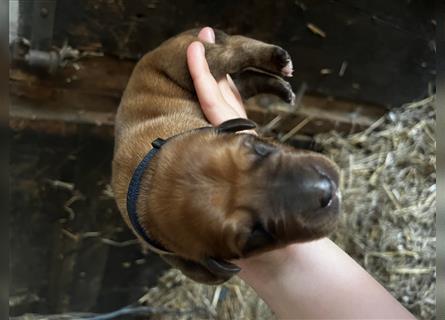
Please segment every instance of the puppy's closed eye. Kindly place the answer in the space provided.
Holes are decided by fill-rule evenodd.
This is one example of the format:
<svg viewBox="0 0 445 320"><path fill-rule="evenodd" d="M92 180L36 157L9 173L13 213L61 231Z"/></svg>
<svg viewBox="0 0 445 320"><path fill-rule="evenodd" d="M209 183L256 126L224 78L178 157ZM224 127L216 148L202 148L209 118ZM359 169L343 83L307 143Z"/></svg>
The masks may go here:
<svg viewBox="0 0 445 320"><path fill-rule="evenodd" d="M270 245L274 243L275 241L274 237L268 232L266 231L262 225L258 223L254 225L248 238L244 246L243 251L244 254L250 253L254 251L265 247Z"/></svg>
<svg viewBox="0 0 445 320"><path fill-rule="evenodd" d="M271 154L276 150L275 146L261 142L254 142L253 144L253 148L256 154L262 157L265 157Z"/></svg>
<svg viewBox="0 0 445 320"><path fill-rule="evenodd" d="M260 140L252 136L253 137L247 137L249 138L244 141L244 145L249 151L249 153L251 153L259 157L266 157L271 154L277 151L277 147L272 144L267 143Z"/></svg>

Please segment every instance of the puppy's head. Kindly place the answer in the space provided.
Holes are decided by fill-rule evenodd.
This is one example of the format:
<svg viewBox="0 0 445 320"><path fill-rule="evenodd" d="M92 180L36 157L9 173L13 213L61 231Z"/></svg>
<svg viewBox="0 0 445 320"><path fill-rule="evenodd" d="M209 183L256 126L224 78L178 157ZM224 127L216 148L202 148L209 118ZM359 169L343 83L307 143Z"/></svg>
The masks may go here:
<svg viewBox="0 0 445 320"><path fill-rule="evenodd" d="M291 243L313 240L327 235L332 231L338 219L340 198L338 189L339 175L336 165L324 156L316 153L294 149L250 134L233 134L244 121L247 127L248 119L223 125L219 130L201 130L179 136L167 143L158 155L158 159L150 166L151 176L148 193L141 204L140 220L149 229L151 234L167 248L182 257L192 261L210 261L211 265L217 261L239 258L285 246Z"/></svg>

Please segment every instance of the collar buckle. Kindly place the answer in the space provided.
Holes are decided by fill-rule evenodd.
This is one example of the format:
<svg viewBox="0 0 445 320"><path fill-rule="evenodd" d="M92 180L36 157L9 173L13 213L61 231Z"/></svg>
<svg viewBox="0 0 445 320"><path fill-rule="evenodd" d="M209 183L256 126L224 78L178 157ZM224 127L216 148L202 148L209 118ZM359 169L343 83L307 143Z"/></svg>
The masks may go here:
<svg viewBox="0 0 445 320"><path fill-rule="evenodd" d="M158 138L154 140L151 144L154 148L159 149L168 141L161 138Z"/></svg>

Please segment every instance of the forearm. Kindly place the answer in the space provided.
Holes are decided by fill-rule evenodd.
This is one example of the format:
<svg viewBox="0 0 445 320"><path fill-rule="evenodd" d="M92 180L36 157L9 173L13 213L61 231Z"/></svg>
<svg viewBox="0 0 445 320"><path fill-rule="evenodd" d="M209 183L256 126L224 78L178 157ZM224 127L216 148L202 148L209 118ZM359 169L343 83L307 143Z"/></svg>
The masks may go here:
<svg viewBox="0 0 445 320"><path fill-rule="evenodd" d="M293 245L278 252L271 252L261 256L239 261L242 270L239 276L244 280L257 292L280 318L305 319L352 319L415 319L412 315L375 280L351 258L327 238L309 243Z"/></svg>

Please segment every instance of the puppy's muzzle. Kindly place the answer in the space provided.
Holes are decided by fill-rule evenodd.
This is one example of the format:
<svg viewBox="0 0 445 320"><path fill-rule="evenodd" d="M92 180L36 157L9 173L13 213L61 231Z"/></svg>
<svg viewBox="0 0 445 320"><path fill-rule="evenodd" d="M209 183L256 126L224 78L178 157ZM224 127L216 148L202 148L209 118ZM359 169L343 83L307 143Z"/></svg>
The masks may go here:
<svg viewBox="0 0 445 320"><path fill-rule="evenodd" d="M270 207L263 223L266 229L281 242L297 241L301 239L315 238L325 236L332 231L339 217L340 206L339 176L337 166L324 156L317 154L308 153L299 155L291 154L277 154L275 158L270 160L272 164L266 175L267 187L270 191L269 198Z"/></svg>
<svg viewBox="0 0 445 320"><path fill-rule="evenodd" d="M339 189L338 191L339 180L338 171L333 163L324 156L316 154L298 156L283 156L280 160L280 166L284 168L278 172L273 180L276 184L279 194L282 194L283 205L289 204L299 212L306 215L333 213L335 208L333 208L334 202L338 200Z"/></svg>

